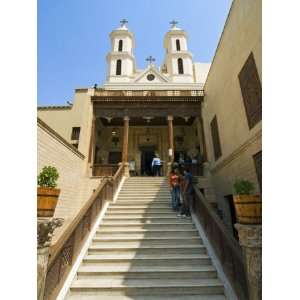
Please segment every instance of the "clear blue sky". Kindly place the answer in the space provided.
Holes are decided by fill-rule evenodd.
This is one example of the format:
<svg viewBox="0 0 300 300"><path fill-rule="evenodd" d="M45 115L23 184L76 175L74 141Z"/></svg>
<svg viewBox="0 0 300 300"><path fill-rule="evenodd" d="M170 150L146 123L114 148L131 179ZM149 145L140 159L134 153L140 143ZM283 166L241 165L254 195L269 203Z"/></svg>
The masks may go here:
<svg viewBox="0 0 300 300"><path fill-rule="evenodd" d="M208 62L212 60L219 39L232 1L227 0L96 0L38 0L38 105L64 105L68 101L72 101L75 87L89 87L96 83L100 85L105 81L106 71L106 55L110 50L110 44L109 33L118 26L121 19L126 18L129 22L127 26L135 35L136 44L135 55L138 68L146 68L145 58L150 55L155 57L157 67L161 64L164 56L163 41L164 34L170 29L169 22L174 19L179 22L178 27L186 30L189 36L189 50L194 54L194 61Z"/></svg>

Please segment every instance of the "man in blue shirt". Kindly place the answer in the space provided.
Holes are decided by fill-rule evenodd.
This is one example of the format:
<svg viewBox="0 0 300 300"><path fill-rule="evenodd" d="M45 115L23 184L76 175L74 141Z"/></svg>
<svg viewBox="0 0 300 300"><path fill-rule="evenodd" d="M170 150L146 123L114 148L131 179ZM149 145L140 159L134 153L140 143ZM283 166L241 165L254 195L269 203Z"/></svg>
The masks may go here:
<svg viewBox="0 0 300 300"><path fill-rule="evenodd" d="M192 175L187 167L184 170L184 181L182 193L183 195L183 203L181 211L181 213L177 215L183 217L190 217L190 207L192 203L193 193L193 187L192 183L193 179Z"/></svg>

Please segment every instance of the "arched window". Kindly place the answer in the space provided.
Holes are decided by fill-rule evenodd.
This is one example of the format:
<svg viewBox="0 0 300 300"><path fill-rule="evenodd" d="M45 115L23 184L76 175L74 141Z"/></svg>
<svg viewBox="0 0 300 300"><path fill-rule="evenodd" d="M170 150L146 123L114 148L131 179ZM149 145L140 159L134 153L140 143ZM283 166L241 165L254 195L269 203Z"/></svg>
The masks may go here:
<svg viewBox="0 0 300 300"><path fill-rule="evenodd" d="M184 74L183 63L183 62L182 58L179 58L177 62L178 62L178 73L180 74Z"/></svg>
<svg viewBox="0 0 300 300"><path fill-rule="evenodd" d="M121 75L121 63L122 63L120 59L117 60L116 69L116 75Z"/></svg>
<svg viewBox="0 0 300 300"><path fill-rule="evenodd" d="M176 50L179 51L180 51L180 40L178 39L176 39Z"/></svg>
<svg viewBox="0 0 300 300"><path fill-rule="evenodd" d="M123 48L123 40L119 40L118 47L118 51L121 52Z"/></svg>

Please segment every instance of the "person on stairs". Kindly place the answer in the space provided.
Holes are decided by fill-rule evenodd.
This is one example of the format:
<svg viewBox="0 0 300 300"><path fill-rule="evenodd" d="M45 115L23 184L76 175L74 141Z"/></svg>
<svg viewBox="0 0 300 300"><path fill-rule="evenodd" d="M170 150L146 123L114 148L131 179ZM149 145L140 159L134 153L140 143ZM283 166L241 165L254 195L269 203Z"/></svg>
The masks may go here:
<svg viewBox="0 0 300 300"><path fill-rule="evenodd" d="M172 207L174 211L179 211L180 201L180 175L178 169L172 169L169 175L169 186L172 198Z"/></svg>
<svg viewBox="0 0 300 300"><path fill-rule="evenodd" d="M155 155L152 161L152 166L153 176L160 176L161 162L161 161L158 155Z"/></svg>
<svg viewBox="0 0 300 300"><path fill-rule="evenodd" d="M193 194L193 178L188 168L185 168L184 171L184 179L182 191L183 198L183 202L181 210L181 213L176 216L186 217L190 217L191 216L190 209L192 204Z"/></svg>

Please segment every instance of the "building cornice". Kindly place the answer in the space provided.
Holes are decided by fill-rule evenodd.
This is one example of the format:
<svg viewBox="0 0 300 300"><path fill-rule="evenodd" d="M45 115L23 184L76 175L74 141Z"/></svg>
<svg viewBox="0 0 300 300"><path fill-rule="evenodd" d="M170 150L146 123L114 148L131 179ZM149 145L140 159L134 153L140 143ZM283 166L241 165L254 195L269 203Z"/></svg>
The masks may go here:
<svg viewBox="0 0 300 300"><path fill-rule="evenodd" d="M67 105L69 106L38 106L37 109L40 110L68 110L72 109L72 105Z"/></svg>

